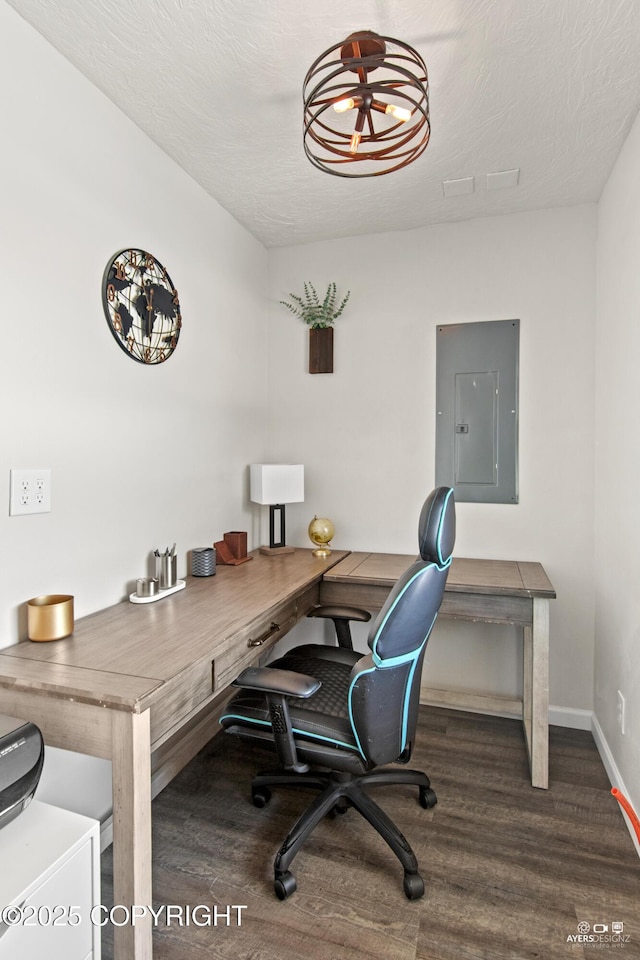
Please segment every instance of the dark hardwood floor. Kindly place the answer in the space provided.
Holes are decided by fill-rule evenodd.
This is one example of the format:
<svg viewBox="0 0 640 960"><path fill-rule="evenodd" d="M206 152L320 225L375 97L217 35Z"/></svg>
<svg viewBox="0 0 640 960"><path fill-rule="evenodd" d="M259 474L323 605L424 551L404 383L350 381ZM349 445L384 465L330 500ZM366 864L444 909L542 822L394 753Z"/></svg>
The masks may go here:
<svg viewBox="0 0 640 960"><path fill-rule="evenodd" d="M551 727L549 791L531 788L520 722L423 707L411 766L427 771L439 799L436 808L424 811L410 787L378 788L373 795L403 830L417 855L427 891L421 900L409 903L402 890L402 867L378 835L354 810L322 822L292 864L298 891L283 903L273 893L272 859L291 824L312 798L309 792L278 789L265 809L256 809L249 800L249 781L255 771L273 766L272 758L221 732L153 802L154 905L206 905L201 921L218 909L218 926L160 922L154 931L154 960L416 960L523 960L586 957L640 958L640 864L590 733ZM111 903L111 849L103 854L103 904ZM579 935L578 922L588 923L595 942L568 942ZM112 958L112 932L104 928L103 958ZM611 942L612 923L622 923L625 942ZM230 925L224 920L229 905Z"/></svg>

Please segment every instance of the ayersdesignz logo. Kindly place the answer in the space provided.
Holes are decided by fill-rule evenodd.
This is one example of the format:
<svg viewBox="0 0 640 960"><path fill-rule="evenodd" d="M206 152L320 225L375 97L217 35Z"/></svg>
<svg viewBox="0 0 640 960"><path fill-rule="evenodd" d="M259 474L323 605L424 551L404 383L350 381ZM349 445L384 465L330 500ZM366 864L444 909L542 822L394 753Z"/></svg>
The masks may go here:
<svg viewBox="0 0 640 960"><path fill-rule="evenodd" d="M601 948L605 947L621 947L630 942L630 935L624 933L624 921L595 922L581 921L577 925L577 933L567 935L566 943L574 943Z"/></svg>

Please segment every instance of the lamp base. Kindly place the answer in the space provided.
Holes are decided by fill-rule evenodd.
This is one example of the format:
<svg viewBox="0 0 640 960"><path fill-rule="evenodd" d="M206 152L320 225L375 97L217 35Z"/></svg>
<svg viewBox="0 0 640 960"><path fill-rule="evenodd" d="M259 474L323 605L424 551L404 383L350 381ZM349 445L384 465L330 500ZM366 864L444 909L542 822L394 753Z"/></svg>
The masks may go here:
<svg viewBox="0 0 640 960"><path fill-rule="evenodd" d="M274 547L266 546L262 546L258 549L260 553L270 556L279 556L295 553L295 547L285 545Z"/></svg>

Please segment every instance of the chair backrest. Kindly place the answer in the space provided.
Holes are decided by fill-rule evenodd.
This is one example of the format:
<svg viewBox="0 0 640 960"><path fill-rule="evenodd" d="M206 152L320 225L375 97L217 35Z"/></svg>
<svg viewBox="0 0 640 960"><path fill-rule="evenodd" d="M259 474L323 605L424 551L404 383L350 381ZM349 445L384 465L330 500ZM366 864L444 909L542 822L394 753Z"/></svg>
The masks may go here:
<svg viewBox="0 0 640 960"><path fill-rule="evenodd" d="M420 558L406 570L397 582L370 630L368 641L371 652L354 666L349 695L349 706L351 723L362 753L367 761L377 765L410 758L417 723L421 672L425 649L442 600L455 539L455 507L453 491L450 487L438 487L428 496L421 511L418 534Z"/></svg>

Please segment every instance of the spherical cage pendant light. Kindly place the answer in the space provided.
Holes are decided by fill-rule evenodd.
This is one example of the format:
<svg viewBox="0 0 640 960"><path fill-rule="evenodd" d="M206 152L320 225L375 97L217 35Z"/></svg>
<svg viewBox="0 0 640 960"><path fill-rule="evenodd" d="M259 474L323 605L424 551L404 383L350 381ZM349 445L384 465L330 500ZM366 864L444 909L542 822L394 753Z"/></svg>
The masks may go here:
<svg viewBox="0 0 640 960"><path fill-rule="evenodd" d="M334 175L353 178L381 175L400 169L412 162L426 150L430 135L427 69L422 57L411 47L403 42L368 31L358 31L324 52L310 67L303 84L304 114L304 150L309 159L317 168Z"/></svg>

